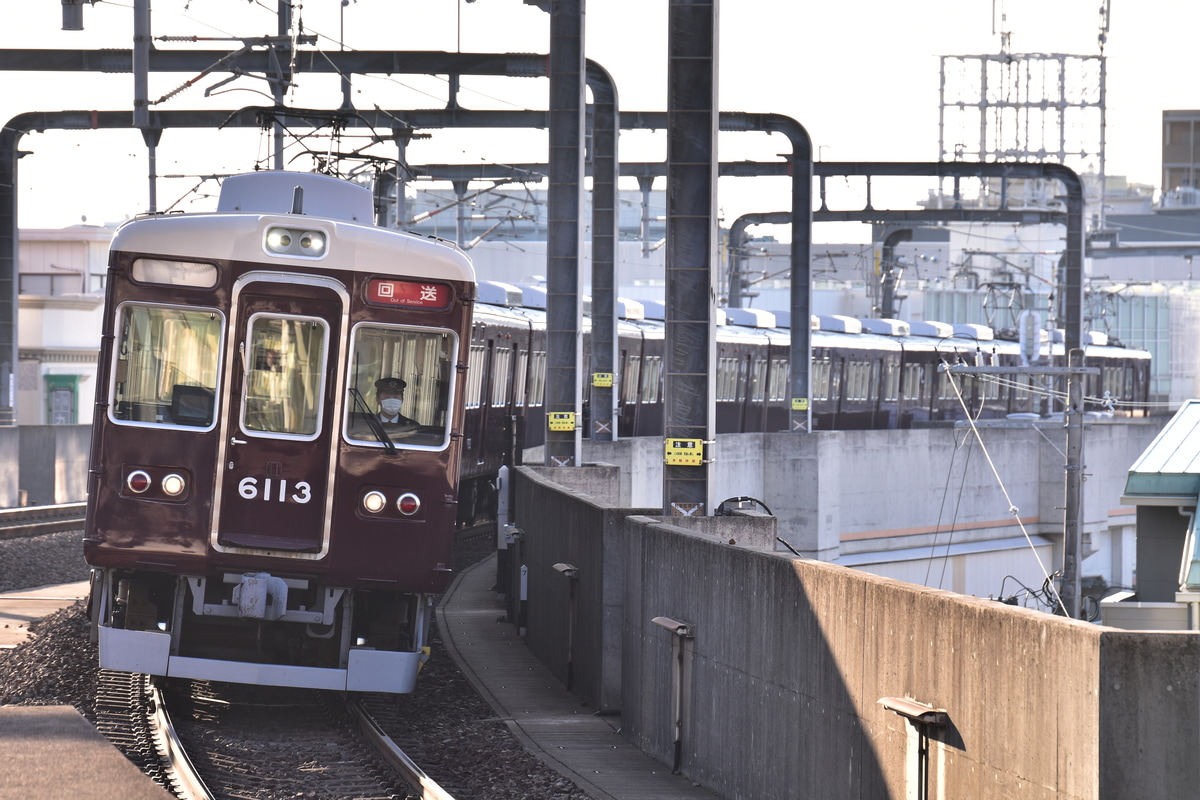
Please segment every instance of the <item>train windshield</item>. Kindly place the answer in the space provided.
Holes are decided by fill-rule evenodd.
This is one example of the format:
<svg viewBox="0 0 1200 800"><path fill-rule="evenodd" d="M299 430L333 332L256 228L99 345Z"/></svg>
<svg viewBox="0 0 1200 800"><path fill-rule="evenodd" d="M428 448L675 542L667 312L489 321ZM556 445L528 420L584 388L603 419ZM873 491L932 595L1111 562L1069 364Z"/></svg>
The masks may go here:
<svg viewBox="0 0 1200 800"><path fill-rule="evenodd" d="M244 354L246 381L242 426L249 434L264 433L312 437L318 434L321 415L326 344L329 328L323 319L313 317L296 317L271 314L255 314L249 322L248 352Z"/></svg>
<svg viewBox="0 0 1200 800"><path fill-rule="evenodd" d="M215 388L218 383L219 363L225 319L218 310L159 306L128 303L120 308L113 375L111 415L114 421L133 424L170 425L209 429L215 422Z"/></svg>
<svg viewBox="0 0 1200 800"><path fill-rule="evenodd" d="M448 442L449 419L456 338L452 331L377 324L361 324L354 329L344 432L346 439L352 443L380 447L444 447Z"/></svg>

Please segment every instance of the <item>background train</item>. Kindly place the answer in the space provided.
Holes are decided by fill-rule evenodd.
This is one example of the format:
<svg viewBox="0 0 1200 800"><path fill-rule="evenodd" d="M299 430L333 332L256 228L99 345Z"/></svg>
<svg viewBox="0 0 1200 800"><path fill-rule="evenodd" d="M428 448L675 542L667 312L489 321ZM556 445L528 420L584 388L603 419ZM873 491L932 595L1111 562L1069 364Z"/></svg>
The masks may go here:
<svg viewBox="0 0 1200 800"><path fill-rule="evenodd" d="M972 376L955 374L957 393L943 364L1022 366L1021 347L1015 336L1003 338L986 326L891 320L859 320L837 316L812 317L811 409L814 430L876 429L948 424L968 418L987 419L1050 414L1064 408L1066 377L1021 375ZM545 291L539 287L481 282L472 332L467 394L463 481L459 525L494 515L494 479L499 466L520 463L522 449L543 444L546 347ZM715 423L716 433L780 431L789 429L789 327L775 315L754 309L718 309L716 322ZM664 322L661 304L618 301L617 428L619 437L663 435ZM1105 414L1145 415L1149 411L1150 353L1124 347L1101 334L1089 333L1085 350L1087 365L1101 371L1085 378L1086 409ZM1042 363L1065 367L1063 344L1044 331L1038 354ZM589 324L584 317L582 373L591 360ZM582 428L585 438L591 429L586 392Z"/></svg>
<svg viewBox="0 0 1200 800"><path fill-rule="evenodd" d="M429 631L431 597L447 584L460 470L465 380L476 279L469 259L453 245L376 227L370 191L317 174L264 172L225 179L216 213L142 217L119 228L111 246L91 456L84 554L93 571L90 610L104 668L187 678L345 690L412 691ZM380 419L375 383L383 378L403 392L403 425Z"/></svg>

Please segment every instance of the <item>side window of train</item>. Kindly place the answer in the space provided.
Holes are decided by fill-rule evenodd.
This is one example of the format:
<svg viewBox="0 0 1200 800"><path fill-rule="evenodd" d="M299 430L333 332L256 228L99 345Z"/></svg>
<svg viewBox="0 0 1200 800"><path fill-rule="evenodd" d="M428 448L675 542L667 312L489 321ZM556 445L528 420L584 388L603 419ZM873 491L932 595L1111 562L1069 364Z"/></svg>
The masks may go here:
<svg viewBox="0 0 1200 800"><path fill-rule="evenodd" d="M323 401L328 325L324 320L314 317L287 317L270 314L256 314L250 319L247 348L243 355L245 375L241 426L248 433L311 437L319 433Z"/></svg>
<svg viewBox="0 0 1200 800"><path fill-rule="evenodd" d="M718 359L717 371L716 402L727 402L735 399L736 387L738 375L739 362L736 358L722 357Z"/></svg>
<svg viewBox="0 0 1200 800"><path fill-rule="evenodd" d="M516 407L522 407L525 405L529 360L529 350L522 349L518 352L516 366L514 376L514 386L513 388Z"/></svg>
<svg viewBox="0 0 1200 800"><path fill-rule="evenodd" d="M529 406L543 406L545 385L546 355L545 351L535 351L532 355L530 371Z"/></svg>
<svg viewBox="0 0 1200 800"><path fill-rule="evenodd" d="M508 405L511 388L510 383L512 350L504 347L499 347L493 352L491 406L503 407Z"/></svg>
<svg viewBox="0 0 1200 800"><path fill-rule="evenodd" d="M811 370L811 383L810 392L814 401L824 401L829 399L829 386L831 370L831 362L828 357L813 359Z"/></svg>
<svg viewBox="0 0 1200 800"><path fill-rule="evenodd" d="M785 400L790 389L788 382L789 366L788 359L773 359L771 363L770 394L769 401L776 402Z"/></svg>
<svg viewBox="0 0 1200 800"><path fill-rule="evenodd" d="M482 393L487 351L486 345L478 344L473 344L470 349L467 377L467 384L465 402L466 408L478 408L482 402Z"/></svg>
<svg viewBox="0 0 1200 800"><path fill-rule="evenodd" d="M899 397L900 371L899 364L894 361L890 360L883 365L882 394L884 402L894 403L898 401Z"/></svg>
<svg viewBox="0 0 1200 800"><path fill-rule="evenodd" d="M908 401L920 401L923 396L922 391L924 384L924 366L917 363L907 363L904 368L904 399Z"/></svg>
<svg viewBox="0 0 1200 800"><path fill-rule="evenodd" d="M643 403L658 403L661 395L661 388L662 356L646 356L644 368L643 389Z"/></svg>
<svg viewBox="0 0 1200 800"><path fill-rule="evenodd" d="M869 362L858 360L847 360L846 365L846 388L845 399L849 400L860 401L867 399L867 390L870 366Z"/></svg>
<svg viewBox="0 0 1200 800"><path fill-rule="evenodd" d="M638 395L638 390L641 371L641 357L636 355L628 357L619 377L621 389L621 399L623 403L628 404L636 403Z"/></svg>
<svg viewBox="0 0 1200 800"><path fill-rule="evenodd" d="M448 441L457 339L451 331L374 323L361 323L353 328L343 434L350 443L384 448L378 434L381 429L396 447L445 447ZM400 410L385 409L379 397L381 390L391 399L400 398ZM473 346L468 371L468 381L481 372L475 363L475 350Z"/></svg>
<svg viewBox="0 0 1200 800"><path fill-rule="evenodd" d="M158 306L128 303L117 310L118 333L112 366L110 418L119 423L160 425L207 431L215 425L216 388L218 384L225 326L225 317L216 309Z"/></svg>
<svg viewBox="0 0 1200 800"><path fill-rule="evenodd" d="M767 370L768 364L764 359L755 359L751 366L752 372L752 392L749 398L755 402L763 402L766 397L766 380L768 372Z"/></svg>

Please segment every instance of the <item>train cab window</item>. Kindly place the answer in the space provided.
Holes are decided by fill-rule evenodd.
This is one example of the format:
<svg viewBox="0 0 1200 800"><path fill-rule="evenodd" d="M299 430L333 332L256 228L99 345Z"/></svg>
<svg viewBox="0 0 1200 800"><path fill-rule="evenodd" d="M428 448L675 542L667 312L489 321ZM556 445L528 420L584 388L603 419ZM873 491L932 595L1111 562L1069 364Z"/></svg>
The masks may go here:
<svg viewBox="0 0 1200 800"><path fill-rule="evenodd" d="M251 435L277 435L315 438L319 433L324 394L325 360L328 326L324 320L314 317L297 317L269 314L256 314L250 319L248 341L242 358L246 372L241 424L244 431Z"/></svg>
<svg viewBox="0 0 1200 800"><path fill-rule="evenodd" d="M214 392L218 380L225 319L216 309L167 307L128 303L121 306L117 313L117 337L112 374L110 415L114 422L185 427L191 430L211 429L215 423Z"/></svg>
<svg viewBox="0 0 1200 800"><path fill-rule="evenodd" d="M418 448L443 448L449 443L450 412L455 373L454 367L458 339L451 331L369 323L355 326L352 336L350 375L343 430L345 438L352 444L377 447ZM384 403L399 399L399 408ZM473 371L474 348L468 375Z"/></svg>

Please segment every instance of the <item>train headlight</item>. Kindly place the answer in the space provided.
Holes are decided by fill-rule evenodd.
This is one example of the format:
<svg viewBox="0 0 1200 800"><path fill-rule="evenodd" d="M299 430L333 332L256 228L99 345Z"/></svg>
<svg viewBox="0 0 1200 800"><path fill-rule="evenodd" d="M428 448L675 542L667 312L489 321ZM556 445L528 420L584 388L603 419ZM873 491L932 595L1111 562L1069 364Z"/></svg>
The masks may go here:
<svg viewBox="0 0 1200 800"><path fill-rule="evenodd" d="M186 481L182 476L176 473L172 473L163 478L161 487L164 494L170 497L178 497L186 490Z"/></svg>
<svg viewBox="0 0 1200 800"><path fill-rule="evenodd" d="M323 254L325 250L326 242L324 234L317 231L305 231L300 235L299 242L300 249L303 254L311 256L319 256Z"/></svg>
<svg viewBox="0 0 1200 800"><path fill-rule="evenodd" d="M369 513L376 514L383 510L387 502L385 495L381 492L377 491L370 491L363 496L362 503L364 509Z"/></svg>
<svg viewBox="0 0 1200 800"><path fill-rule="evenodd" d="M265 250L269 253L278 255L314 258L320 258L324 256L328 245L328 238L325 232L317 230L307 230L279 227L269 227L266 232L264 243Z"/></svg>
<svg viewBox="0 0 1200 800"><path fill-rule="evenodd" d="M420 500L414 493L405 493L398 498L396 505L399 512L406 516L411 516L419 510L420 506Z"/></svg>
<svg viewBox="0 0 1200 800"><path fill-rule="evenodd" d="M128 474L126 481L127 488L133 493L138 494L144 493L151 487L152 481L150 475L143 470L136 470Z"/></svg>
<svg viewBox="0 0 1200 800"><path fill-rule="evenodd" d="M290 231L280 228L273 228L268 231L266 241L268 250L279 253L286 253L290 249L292 242L292 235Z"/></svg>

